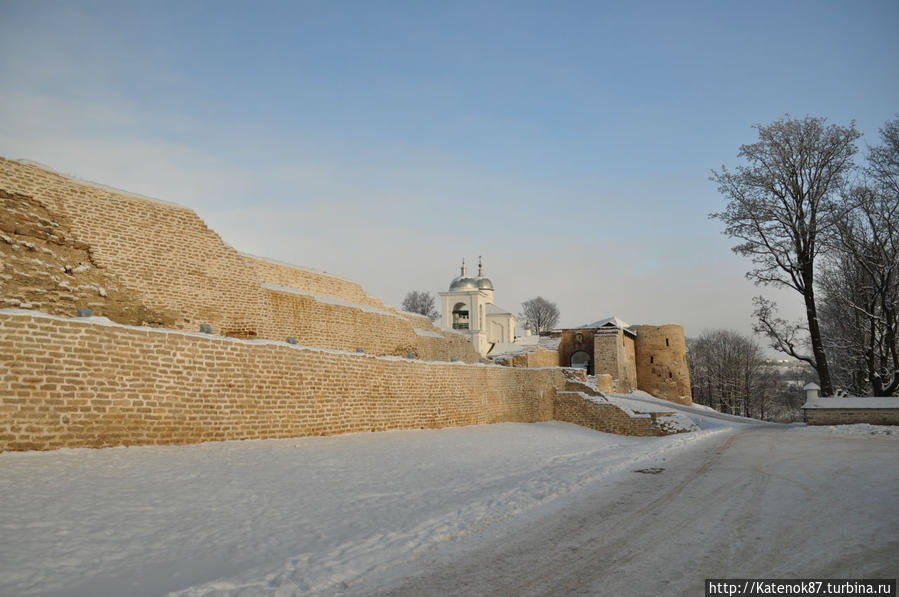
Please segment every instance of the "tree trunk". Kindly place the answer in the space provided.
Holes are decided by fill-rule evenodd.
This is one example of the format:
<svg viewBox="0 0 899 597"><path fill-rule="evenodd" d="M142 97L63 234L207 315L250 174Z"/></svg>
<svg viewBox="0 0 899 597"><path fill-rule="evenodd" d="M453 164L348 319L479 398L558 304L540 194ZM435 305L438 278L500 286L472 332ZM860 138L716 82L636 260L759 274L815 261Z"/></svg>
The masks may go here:
<svg viewBox="0 0 899 597"><path fill-rule="evenodd" d="M833 395L833 388L820 330L815 302L812 269L812 263L803 268L803 280L805 287L804 295L809 333L817 371L821 388L820 396L827 397Z"/></svg>

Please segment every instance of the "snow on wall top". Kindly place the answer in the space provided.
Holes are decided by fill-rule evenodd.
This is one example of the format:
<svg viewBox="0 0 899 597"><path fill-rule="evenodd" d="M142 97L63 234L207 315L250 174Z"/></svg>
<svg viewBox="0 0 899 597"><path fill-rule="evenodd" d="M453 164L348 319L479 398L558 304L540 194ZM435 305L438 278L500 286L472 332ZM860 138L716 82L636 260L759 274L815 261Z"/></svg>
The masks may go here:
<svg viewBox="0 0 899 597"><path fill-rule="evenodd" d="M419 336L439 338L444 339L443 335L439 333L426 330L419 328L413 328L414 332Z"/></svg>
<svg viewBox="0 0 899 597"><path fill-rule="evenodd" d="M352 308L371 313L398 318L404 321L409 321L395 313L366 305L351 302L334 296L318 294L300 290L285 286L266 282L261 282L261 287L271 290L310 297L319 302Z"/></svg>
<svg viewBox="0 0 899 597"><path fill-rule="evenodd" d="M597 328L606 326L610 324L621 329L626 329L631 327L631 325L616 317L612 316L584 325L578 327L583 328Z"/></svg>
<svg viewBox="0 0 899 597"><path fill-rule="evenodd" d="M291 268L298 270L316 274L324 275L336 279L355 284L359 284L358 282L345 277L322 270L306 266L300 266L295 264L266 257L254 255L249 253L239 252L241 256Z"/></svg>
<svg viewBox="0 0 899 597"><path fill-rule="evenodd" d="M539 336L538 343L539 346L547 350L558 350L561 340L561 336L553 337L549 337Z"/></svg>
<svg viewBox="0 0 899 597"><path fill-rule="evenodd" d="M801 408L806 409L873 409L894 408L899 409L899 397L827 397L807 401Z"/></svg>

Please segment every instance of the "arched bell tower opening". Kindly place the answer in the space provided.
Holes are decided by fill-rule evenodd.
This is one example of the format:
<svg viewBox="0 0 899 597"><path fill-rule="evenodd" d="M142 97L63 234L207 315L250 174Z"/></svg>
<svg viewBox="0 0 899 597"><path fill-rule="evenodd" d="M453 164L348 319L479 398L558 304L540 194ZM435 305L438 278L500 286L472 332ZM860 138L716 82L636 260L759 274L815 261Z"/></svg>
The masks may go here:
<svg viewBox="0 0 899 597"><path fill-rule="evenodd" d="M470 317L468 307L465 303L460 302L455 304L452 310L452 328L459 330L468 330L470 326Z"/></svg>

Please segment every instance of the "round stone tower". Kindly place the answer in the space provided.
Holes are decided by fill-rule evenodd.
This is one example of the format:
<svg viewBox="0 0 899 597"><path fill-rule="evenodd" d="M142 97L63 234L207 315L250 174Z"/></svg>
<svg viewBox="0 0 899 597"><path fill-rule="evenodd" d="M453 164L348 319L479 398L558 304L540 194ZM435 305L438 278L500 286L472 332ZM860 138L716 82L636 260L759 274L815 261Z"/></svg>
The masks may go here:
<svg viewBox="0 0 899 597"><path fill-rule="evenodd" d="M683 327L674 323L660 326L642 325L630 327L636 332L635 347L637 387L655 396L686 405L692 404L689 372L686 359L686 345Z"/></svg>

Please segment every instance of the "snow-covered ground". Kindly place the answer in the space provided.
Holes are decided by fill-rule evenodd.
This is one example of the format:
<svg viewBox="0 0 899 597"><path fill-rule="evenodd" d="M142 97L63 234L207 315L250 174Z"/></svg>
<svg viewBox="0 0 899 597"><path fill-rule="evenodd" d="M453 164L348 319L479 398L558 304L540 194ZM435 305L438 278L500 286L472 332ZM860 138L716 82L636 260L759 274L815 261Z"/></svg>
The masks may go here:
<svg viewBox="0 0 899 597"><path fill-rule="evenodd" d="M895 578L899 559L899 467L896 438L872 436L862 429L839 436L793 426L754 426L710 436L582 491L559 499L539 510L539 516L522 516L499 529L490 529L435 548L412 565L374 577L349 594L404 596L433 595L624 595L702 595L704 578Z"/></svg>
<svg viewBox="0 0 899 597"><path fill-rule="evenodd" d="M188 446L87 449L0 454L0 595L292 595L364 592L377 587L367 584L412 566L437 548L539 517L546 508L616 482L616 478L690 451L700 453L724 436L752 426L690 412L700 431L661 438L635 438L607 435L565 423L509 424L281 440L222 442Z"/></svg>

